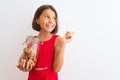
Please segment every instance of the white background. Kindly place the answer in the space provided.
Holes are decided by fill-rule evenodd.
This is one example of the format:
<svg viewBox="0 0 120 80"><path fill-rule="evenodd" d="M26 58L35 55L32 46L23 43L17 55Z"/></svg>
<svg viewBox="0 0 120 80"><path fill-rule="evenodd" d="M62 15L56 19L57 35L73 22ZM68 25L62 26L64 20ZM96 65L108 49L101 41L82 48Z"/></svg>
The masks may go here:
<svg viewBox="0 0 120 80"><path fill-rule="evenodd" d="M59 80L120 80L120 1L118 0L0 0L0 80L27 80L27 73L22 72L17 69L16 66L18 62L18 59L22 52L23 46L22 44L27 36L30 35L34 35L38 34L36 31L32 30L31 25L33 16L35 11L40 5L45 4L52 4L56 9L58 13L59 17L59 27L60 25L59 33L62 37L67 30L71 31L75 31L74 37L72 42L67 44L67 47L65 53L65 58L64 65L60 73L59 74Z"/></svg>

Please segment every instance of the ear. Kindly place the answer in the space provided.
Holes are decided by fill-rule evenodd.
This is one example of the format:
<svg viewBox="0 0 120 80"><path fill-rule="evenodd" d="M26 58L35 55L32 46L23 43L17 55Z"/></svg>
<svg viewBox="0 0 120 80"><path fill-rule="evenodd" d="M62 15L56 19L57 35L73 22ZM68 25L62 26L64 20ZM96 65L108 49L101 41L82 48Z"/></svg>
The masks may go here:
<svg viewBox="0 0 120 80"><path fill-rule="evenodd" d="M36 22L39 26L39 21L40 20L36 19Z"/></svg>

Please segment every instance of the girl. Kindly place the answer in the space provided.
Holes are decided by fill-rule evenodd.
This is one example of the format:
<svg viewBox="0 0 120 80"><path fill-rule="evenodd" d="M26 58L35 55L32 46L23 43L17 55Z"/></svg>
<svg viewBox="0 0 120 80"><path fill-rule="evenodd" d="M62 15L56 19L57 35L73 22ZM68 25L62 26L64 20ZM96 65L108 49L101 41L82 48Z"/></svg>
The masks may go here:
<svg viewBox="0 0 120 80"><path fill-rule="evenodd" d="M36 36L41 42L38 47L39 48L37 61L36 64L35 68L32 68L32 67L29 69L24 69L23 63L25 63L25 60L22 60L19 65L20 66L19 69L26 72L27 71L29 71L28 80L58 80L58 73L61 69L63 65L64 59L65 44L71 41L72 39L72 37L73 33L67 32L63 38L58 35L56 35L56 34L58 30L58 16L56 11L54 7L50 5L43 5L39 7L36 11L33 19L32 26L33 29L39 32L40 33ZM26 64L29 65L29 64L30 63Z"/></svg>

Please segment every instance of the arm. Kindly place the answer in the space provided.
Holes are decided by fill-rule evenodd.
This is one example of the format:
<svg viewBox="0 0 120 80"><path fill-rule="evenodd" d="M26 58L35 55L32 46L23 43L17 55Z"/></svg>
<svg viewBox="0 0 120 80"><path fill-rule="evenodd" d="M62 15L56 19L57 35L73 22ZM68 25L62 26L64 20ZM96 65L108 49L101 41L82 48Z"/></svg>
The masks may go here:
<svg viewBox="0 0 120 80"><path fill-rule="evenodd" d="M65 43L63 39L64 38L58 37L57 38L55 44L55 54L54 58L53 69L55 72L59 72L61 69L63 65L64 59L64 53L65 47Z"/></svg>

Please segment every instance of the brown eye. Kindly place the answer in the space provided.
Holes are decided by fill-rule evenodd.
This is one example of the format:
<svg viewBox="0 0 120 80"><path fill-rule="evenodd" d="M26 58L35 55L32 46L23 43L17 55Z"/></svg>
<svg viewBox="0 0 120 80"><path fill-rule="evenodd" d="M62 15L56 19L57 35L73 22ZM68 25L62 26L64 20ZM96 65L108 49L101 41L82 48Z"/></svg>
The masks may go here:
<svg viewBox="0 0 120 80"><path fill-rule="evenodd" d="M45 16L45 19L48 19L49 17L50 16Z"/></svg>

